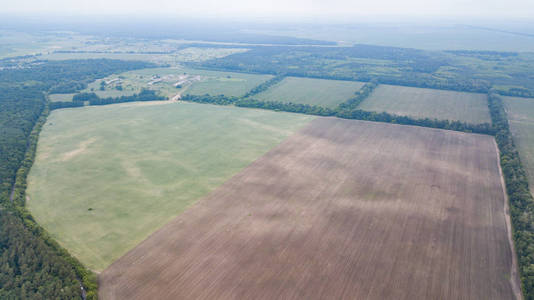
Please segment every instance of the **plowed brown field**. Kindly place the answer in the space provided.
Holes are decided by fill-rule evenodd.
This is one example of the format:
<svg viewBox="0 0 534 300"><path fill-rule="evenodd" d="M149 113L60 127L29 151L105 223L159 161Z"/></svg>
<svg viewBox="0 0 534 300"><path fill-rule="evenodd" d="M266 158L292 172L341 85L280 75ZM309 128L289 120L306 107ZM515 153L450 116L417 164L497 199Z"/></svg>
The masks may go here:
<svg viewBox="0 0 534 300"><path fill-rule="evenodd" d="M514 299L511 281L512 254L508 240L504 209L505 203L493 137L406 126L325 118L319 118L258 160L147 239L104 271L100 277L100 296L104 299Z"/></svg>

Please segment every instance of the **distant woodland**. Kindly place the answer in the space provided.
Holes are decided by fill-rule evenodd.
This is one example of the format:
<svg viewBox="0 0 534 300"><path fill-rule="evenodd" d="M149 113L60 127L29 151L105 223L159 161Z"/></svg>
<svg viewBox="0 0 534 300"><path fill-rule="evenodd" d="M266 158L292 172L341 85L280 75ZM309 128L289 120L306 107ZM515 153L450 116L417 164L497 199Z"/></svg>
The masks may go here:
<svg viewBox="0 0 534 300"><path fill-rule="evenodd" d="M280 74L291 76L363 81L377 80L381 83L386 84L485 93L494 87L498 93L505 95L528 97L534 97L534 76L531 71L534 66L534 60L531 56L509 52L481 51L430 51L402 48L366 45L356 45L352 47L294 47L288 46L254 47L249 51L199 63L191 63L191 66L221 70L257 73Z"/></svg>

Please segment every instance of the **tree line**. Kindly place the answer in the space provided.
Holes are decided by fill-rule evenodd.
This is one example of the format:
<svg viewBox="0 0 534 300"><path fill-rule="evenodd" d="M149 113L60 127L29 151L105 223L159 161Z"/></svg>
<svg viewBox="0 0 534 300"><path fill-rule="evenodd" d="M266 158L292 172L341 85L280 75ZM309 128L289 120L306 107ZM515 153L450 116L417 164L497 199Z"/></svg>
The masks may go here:
<svg viewBox="0 0 534 300"><path fill-rule="evenodd" d="M502 98L492 90L488 95L488 103L493 125L496 130L495 138L500 151L500 161L510 205L511 219L513 227L513 234L515 249L517 255L522 288L525 299L534 299L534 200L530 191L528 179L510 130L507 116Z"/></svg>
<svg viewBox="0 0 534 300"><path fill-rule="evenodd" d="M241 99L238 97L231 96L231 97L223 95L217 95L213 96L208 94L202 95L196 95L186 94L181 97L181 100L192 102L207 104L224 105L229 105L234 104L238 101Z"/></svg>
<svg viewBox="0 0 534 300"><path fill-rule="evenodd" d="M50 110L58 109L63 108L69 108L80 107L84 106L84 102L73 102L60 101L56 102L53 102L49 103L49 106Z"/></svg>
<svg viewBox="0 0 534 300"><path fill-rule="evenodd" d="M284 75L278 75L262 83L255 87L244 95L243 98L245 98L253 96L267 90L269 88L278 83L282 81L285 77Z"/></svg>
<svg viewBox="0 0 534 300"><path fill-rule="evenodd" d="M375 79L366 83L360 90L355 93L355 96L340 104L337 109L339 111L353 110L357 108L374 90L378 85L378 81Z"/></svg>
<svg viewBox="0 0 534 300"><path fill-rule="evenodd" d="M96 97L89 100L89 105L103 105L119 103L128 102L140 101L144 101L165 100L169 98L157 94L154 90L142 89L141 92L135 94L130 96L110 97L104 98L100 98L95 95Z"/></svg>

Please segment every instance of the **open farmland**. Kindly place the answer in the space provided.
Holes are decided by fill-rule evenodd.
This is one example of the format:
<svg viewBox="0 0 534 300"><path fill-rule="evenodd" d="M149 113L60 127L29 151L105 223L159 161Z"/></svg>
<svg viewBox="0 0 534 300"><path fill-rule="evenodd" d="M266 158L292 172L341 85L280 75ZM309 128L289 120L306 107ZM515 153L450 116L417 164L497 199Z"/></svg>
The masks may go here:
<svg viewBox="0 0 534 300"><path fill-rule="evenodd" d="M102 52L75 52L71 53L51 53L43 55L42 58L48 60L60 60L83 59L98 59L102 58L113 59L127 60L140 61L145 61L160 64L169 64L174 66L179 63L175 58L175 57L169 54L159 54L131 53L124 53Z"/></svg>
<svg viewBox="0 0 534 300"><path fill-rule="evenodd" d="M161 94L171 98L182 91L182 88L178 88L174 85L181 80L180 78L184 76L184 70L181 68L150 68L127 72L119 74L115 74L91 83L88 86L83 92L94 92L101 98L112 97L129 96L139 92L143 89L151 89L156 90ZM120 91L116 88L120 86Z"/></svg>
<svg viewBox="0 0 534 300"><path fill-rule="evenodd" d="M270 75L260 75L226 72L201 70L179 67L172 67L168 68L151 68L138 70L112 75L92 83L83 92L93 92L102 97L115 97L132 95L140 92L142 88L155 90L165 96L171 98L177 94L184 94L203 95L205 94L216 95L222 94L226 96L241 96L256 86L273 77ZM121 86L121 90L117 90L117 86Z"/></svg>
<svg viewBox="0 0 534 300"><path fill-rule="evenodd" d="M75 94L73 93L69 93L67 94L52 94L48 95L49 100L52 102L56 102L60 101L61 102L70 102Z"/></svg>
<svg viewBox="0 0 534 300"><path fill-rule="evenodd" d="M173 52L157 54L151 53L136 53L140 48L126 48L122 47L123 52L120 52L121 45L113 45L110 49L87 49L89 52L56 52L43 55L42 59L53 60L84 59L94 59L103 58L127 60L146 61L159 64L167 64L173 66L178 66L184 62L200 62L212 59L225 57L232 54L245 52L249 49L237 48L207 48L189 47ZM168 50L170 49L152 49L153 50ZM119 50L113 47L119 47ZM90 52L94 50L97 52Z"/></svg>
<svg viewBox="0 0 534 300"><path fill-rule="evenodd" d="M511 276L512 256L506 223L504 197L495 142L492 137L425 128L328 118L319 118L259 159L155 233L100 274L100 296L104 299L449 299L513 299L518 290L512 288L516 278Z"/></svg>
<svg viewBox="0 0 534 300"><path fill-rule="evenodd" d="M272 78L272 75L262 75L238 73L212 71L187 69L187 73L200 76L200 80L194 82L190 88L188 88L185 94L198 95L202 95L206 94L213 95L217 95L234 96L238 97L242 96L258 85Z"/></svg>
<svg viewBox="0 0 534 300"><path fill-rule="evenodd" d="M263 92L257 95L253 96L253 98L266 101L273 101L290 102L302 104L317 105L332 108L354 96L354 95L365 83L350 81L330 80L306 78L286 77L282 81Z"/></svg>
<svg viewBox="0 0 534 300"><path fill-rule="evenodd" d="M52 112L41 133L35 163L30 172L27 204L34 217L56 240L91 269L100 271L200 198L206 195L313 118L304 115L196 104L160 102L132 103L106 106L56 110Z"/></svg>
<svg viewBox="0 0 534 300"><path fill-rule="evenodd" d="M521 159L527 173L529 179L531 191L534 193L534 99L530 98L503 97L507 108L511 129L514 136L514 141L518 146Z"/></svg>
<svg viewBox="0 0 534 300"><path fill-rule="evenodd" d="M359 108L363 110L381 112L387 112L392 114L409 116L419 118L424 118L459 121L476 124L479 123L490 123L491 121L487 104L487 95L481 94L431 89L386 85L379 85L370 96L366 100L362 102Z"/></svg>

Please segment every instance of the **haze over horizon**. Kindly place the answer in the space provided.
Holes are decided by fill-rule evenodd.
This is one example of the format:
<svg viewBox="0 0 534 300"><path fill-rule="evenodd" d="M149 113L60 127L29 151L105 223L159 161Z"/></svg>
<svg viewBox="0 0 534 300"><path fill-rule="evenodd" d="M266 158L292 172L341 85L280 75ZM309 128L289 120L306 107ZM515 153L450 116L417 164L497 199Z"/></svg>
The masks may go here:
<svg viewBox="0 0 534 300"><path fill-rule="evenodd" d="M346 21L354 17L377 17L381 16L431 18L443 18L526 19L534 15L534 1L518 0L501 1L497 0L457 0L447 1L433 0L429 1L421 0L408 0L400 2L393 0L361 1L339 0L324 1L314 0L293 0L289 1L275 0L262 2L241 0L218 1L214 0L182 1L162 0L154 0L149 2L141 0L118 0L114 1L98 0L87 1L49 0L45 1L31 0L24 0L15 2L2 0L4 14L30 15L34 14L46 15L151 15L193 17L238 18L248 19L253 18L276 19L315 19L339 21Z"/></svg>

